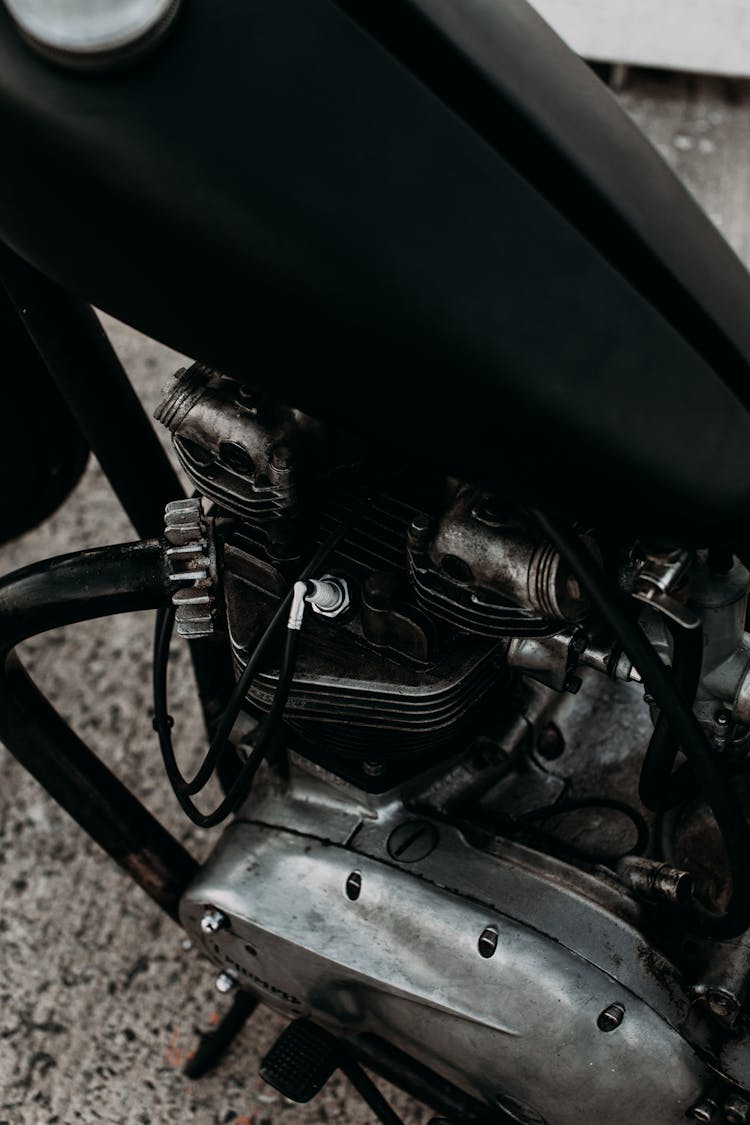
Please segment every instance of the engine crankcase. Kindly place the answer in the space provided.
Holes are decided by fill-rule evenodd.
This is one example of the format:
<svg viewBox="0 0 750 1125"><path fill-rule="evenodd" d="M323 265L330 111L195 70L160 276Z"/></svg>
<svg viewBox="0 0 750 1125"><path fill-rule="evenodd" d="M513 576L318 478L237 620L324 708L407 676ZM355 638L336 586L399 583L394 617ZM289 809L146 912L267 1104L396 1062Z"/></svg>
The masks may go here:
<svg viewBox="0 0 750 1125"><path fill-rule="evenodd" d="M308 1016L342 1036L378 1034L474 1095L529 1125L579 1125L582 1116L618 1125L640 1120L678 1125L711 1081L710 1071L678 1030L689 1007L673 968L646 944L610 887L588 894L597 881L578 872L578 887L565 879L565 865L513 845L496 855L471 847L458 831L428 820L405 851L394 845L394 831L411 838L402 809L364 818L352 838L335 831L321 839L308 816L291 832L253 810L263 823L238 821L230 827L182 900L181 917L187 931L214 961L271 1006L291 1017ZM200 920L208 907L223 914L223 927L204 934Z"/></svg>

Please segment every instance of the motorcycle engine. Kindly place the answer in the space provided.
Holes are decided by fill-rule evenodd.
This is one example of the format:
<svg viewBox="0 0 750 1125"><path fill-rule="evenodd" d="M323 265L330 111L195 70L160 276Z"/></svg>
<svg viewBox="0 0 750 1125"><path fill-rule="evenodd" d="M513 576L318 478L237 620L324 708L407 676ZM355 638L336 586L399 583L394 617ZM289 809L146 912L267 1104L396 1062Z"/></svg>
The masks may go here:
<svg viewBox="0 0 750 1125"><path fill-rule="evenodd" d="M312 419L198 364L179 374L156 415L170 430L180 462L213 508L221 581L211 616L186 620L185 636L226 627L238 675L308 557L338 524L347 530L325 568L348 592L337 614L307 613L284 717L284 743L257 778L253 792L182 902L185 927L228 975L289 1016L307 1015L341 1036L381 1036L515 1121L535 1125L574 1125L584 1111L606 1122L750 1121L750 1058L745 1003L750 986L750 940L715 942L690 932L684 903L694 895L706 908L721 908L727 893L719 838L699 794L690 791L670 812L654 816L639 803L638 776L655 717L636 670L595 618L573 573L523 510L488 490L404 464L390 466L387 448L366 451ZM750 731L750 643L744 629L750 574L739 561L710 552L598 541L589 528L580 528L582 545L615 577L665 663L673 659L672 623L701 624L706 645L694 712L742 793ZM248 689L247 710L258 720L269 713L279 682L281 654L271 649Z"/></svg>

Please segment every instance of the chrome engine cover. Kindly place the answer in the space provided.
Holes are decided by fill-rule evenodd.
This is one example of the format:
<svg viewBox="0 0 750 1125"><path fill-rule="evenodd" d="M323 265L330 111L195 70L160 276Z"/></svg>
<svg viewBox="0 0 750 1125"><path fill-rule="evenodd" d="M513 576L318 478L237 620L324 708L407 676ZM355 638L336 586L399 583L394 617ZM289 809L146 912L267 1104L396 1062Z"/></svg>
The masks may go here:
<svg viewBox="0 0 750 1125"><path fill-rule="evenodd" d="M689 1019L690 1005L675 968L649 945L638 930L639 906L617 885L511 842L496 842L490 851L472 846L455 827L406 809L400 794L374 798L331 782L324 772L298 762L288 783L268 775L266 792L252 799L252 819L239 819L228 829L182 901L181 918L187 931L208 956L271 1006L291 1017L308 1016L344 1037L376 1033L490 1105L499 1105L522 1123L579 1125L582 1115L614 1125L643 1121L678 1125L712 1079L711 1070L681 1032ZM208 905L222 912L227 924L215 933L204 934L200 921Z"/></svg>

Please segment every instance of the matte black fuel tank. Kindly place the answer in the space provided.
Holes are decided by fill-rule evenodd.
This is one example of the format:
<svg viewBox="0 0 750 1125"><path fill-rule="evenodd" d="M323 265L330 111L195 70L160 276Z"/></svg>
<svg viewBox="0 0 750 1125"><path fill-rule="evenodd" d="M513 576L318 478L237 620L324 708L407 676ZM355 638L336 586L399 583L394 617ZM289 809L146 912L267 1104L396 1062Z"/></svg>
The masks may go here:
<svg viewBox="0 0 750 1125"><path fill-rule="evenodd" d="M750 517L750 318L750 283L741 265L603 87L520 0L187 0L182 18L160 52L127 72L100 76L68 74L34 57L0 12L0 237L45 271L101 307L167 343L274 392L283 400L519 496L587 517L699 538L737 530Z"/></svg>

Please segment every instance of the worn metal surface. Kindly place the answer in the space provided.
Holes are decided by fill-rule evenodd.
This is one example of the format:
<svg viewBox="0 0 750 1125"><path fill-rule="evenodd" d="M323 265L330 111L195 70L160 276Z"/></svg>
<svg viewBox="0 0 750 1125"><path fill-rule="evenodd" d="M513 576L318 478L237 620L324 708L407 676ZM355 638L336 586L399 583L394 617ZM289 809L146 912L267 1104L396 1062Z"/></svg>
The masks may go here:
<svg viewBox="0 0 750 1125"><path fill-rule="evenodd" d="M445 837L431 855L433 879L422 866L390 864L363 852L356 836L353 850L326 840L249 823L233 825L183 901L181 913L188 932L219 965L291 1017L311 1015L338 1033L378 1033L489 1103L503 1097L531 1107L552 1125L578 1122L584 1110L615 1125L648 1116L661 1125L677 1125L707 1084L708 1071L673 1026L679 1019L677 981L649 972L650 1005L638 993L647 951L626 953L615 921L611 946L620 945L621 956L606 973L566 942L515 920L534 896L530 888L513 900L519 885L507 887L511 868L478 853L455 859L457 840ZM200 924L207 901L219 907L231 921L219 932L206 936ZM626 1013L619 1036L602 1034L601 1014L618 1003ZM564 907L550 909L550 897L567 895L550 877L538 879L535 893L544 895L550 916L558 919ZM498 933L496 952L491 957L476 948L488 925ZM583 937L589 925L584 896L579 894L572 913ZM353 869L360 875L361 887L355 897L345 891ZM610 959L601 937L593 955ZM380 824L381 836L388 837L388 825Z"/></svg>

